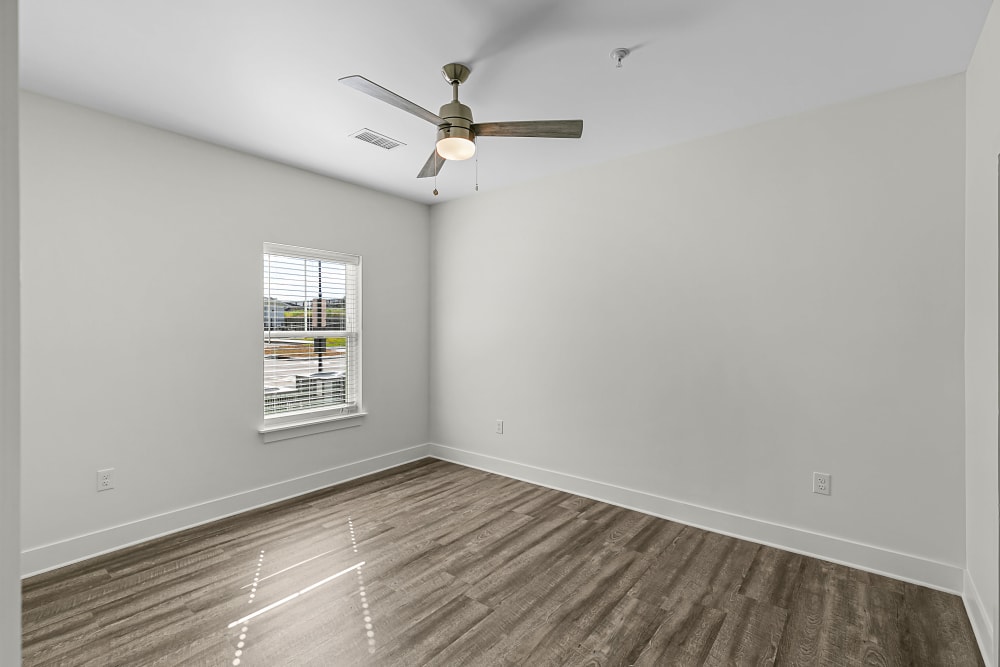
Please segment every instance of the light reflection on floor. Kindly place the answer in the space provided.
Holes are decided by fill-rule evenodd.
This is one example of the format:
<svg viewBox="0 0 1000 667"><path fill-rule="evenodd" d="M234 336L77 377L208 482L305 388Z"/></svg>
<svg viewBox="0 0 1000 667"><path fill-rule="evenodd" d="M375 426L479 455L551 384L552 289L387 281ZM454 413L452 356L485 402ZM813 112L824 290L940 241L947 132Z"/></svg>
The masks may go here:
<svg viewBox="0 0 1000 667"><path fill-rule="evenodd" d="M279 575L324 556L335 552L337 550L330 550L322 553L299 562L293 565L289 566L269 575L260 578L259 581L263 581ZM244 589L253 586L255 586L258 580L255 576L254 583L245 585L240 589ZM354 553L357 553L356 548Z"/></svg>
<svg viewBox="0 0 1000 667"><path fill-rule="evenodd" d="M353 565L328 576L276 601L266 605L230 623L226 629L239 628L231 665L238 666L246 659L247 643L250 621L287 604L352 571L356 571L357 581L357 591L361 605L361 623L368 646L368 653L374 653L376 649L375 631L363 573L363 568L366 562L362 560ZM265 550L261 548L256 562L252 582L242 586L240 590L250 589L247 601L248 606L257 603L257 594L264 581L272 579L323 557L336 553L338 549L327 550L262 577L265 556ZM347 519L352 552L359 553L353 518L349 515Z"/></svg>
<svg viewBox="0 0 1000 667"><path fill-rule="evenodd" d="M252 604L256 596L261 570L263 565L265 550L260 551L255 571L248 600L248 604ZM236 666L240 665L246 640L248 630L248 626L243 625L237 640L232 664ZM239 623L230 624L229 629L231 629Z"/></svg>
<svg viewBox="0 0 1000 667"><path fill-rule="evenodd" d="M362 568L360 565L357 569L357 575L364 627L365 627L367 640L369 647L369 653L374 653L376 644L374 629L363 578ZM348 522L353 552L358 553L356 538L352 517L348 516Z"/></svg>

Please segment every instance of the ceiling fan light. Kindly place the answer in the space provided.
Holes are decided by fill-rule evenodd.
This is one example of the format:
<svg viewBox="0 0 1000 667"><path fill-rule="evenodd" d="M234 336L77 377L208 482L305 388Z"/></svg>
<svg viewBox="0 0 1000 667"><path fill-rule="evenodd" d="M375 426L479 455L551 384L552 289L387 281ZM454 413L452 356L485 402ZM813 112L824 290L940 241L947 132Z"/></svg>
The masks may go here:
<svg viewBox="0 0 1000 667"><path fill-rule="evenodd" d="M476 148L475 143L471 140L460 137L446 137L439 140L436 144L438 153L444 158L448 160L465 160L471 158L475 154Z"/></svg>
<svg viewBox="0 0 1000 667"><path fill-rule="evenodd" d="M438 154L446 160L465 160L471 158L476 152L475 135L470 128L454 125L439 127L436 146Z"/></svg>

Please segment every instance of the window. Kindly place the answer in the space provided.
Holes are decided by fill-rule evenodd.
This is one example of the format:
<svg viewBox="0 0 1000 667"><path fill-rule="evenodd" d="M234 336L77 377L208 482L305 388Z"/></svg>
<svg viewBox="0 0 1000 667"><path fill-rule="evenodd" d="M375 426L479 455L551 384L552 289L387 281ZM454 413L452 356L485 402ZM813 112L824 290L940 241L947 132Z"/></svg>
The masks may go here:
<svg viewBox="0 0 1000 667"><path fill-rule="evenodd" d="M361 258L355 255L266 243L263 254L263 385L265 426L314 422L359 413L361 404L361 313L360 294Z"/></svg>

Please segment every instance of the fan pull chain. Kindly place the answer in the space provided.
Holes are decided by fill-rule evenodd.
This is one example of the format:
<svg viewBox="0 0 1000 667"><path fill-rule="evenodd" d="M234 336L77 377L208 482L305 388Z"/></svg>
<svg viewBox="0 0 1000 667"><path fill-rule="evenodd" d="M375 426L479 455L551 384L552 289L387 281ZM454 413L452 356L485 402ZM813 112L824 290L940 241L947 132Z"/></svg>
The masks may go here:
<svg viewBox="0 0 1000 667"><path fill-rule="evenodd" d="M475 191L478 192L479 190L478 167L479 157L477 152L475 160Z"/></svg>
<svg viewBox="0 0 1000 667"><path fill-rule="evenodd" d="M439 192L437 188L437 174L439 170L438 167L438 155L435 149L434 154L435 171L434 174L434 184L435 186L433 190L433 195L438 197Z"/></svg>

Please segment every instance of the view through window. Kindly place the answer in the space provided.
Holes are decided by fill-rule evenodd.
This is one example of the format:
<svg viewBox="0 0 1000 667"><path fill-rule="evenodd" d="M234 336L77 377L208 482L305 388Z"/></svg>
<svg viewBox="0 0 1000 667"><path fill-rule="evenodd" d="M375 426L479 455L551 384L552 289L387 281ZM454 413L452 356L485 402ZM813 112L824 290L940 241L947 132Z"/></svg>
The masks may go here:
<svg viewBox="0 0 1000 667"><path fill-rule="evenodd" d="M310 419L327 414L336 415L357 412L360 405L360 256L268 243L263 248L263 317L264 343L263 386L265 419L299 415Z"/></svg>

